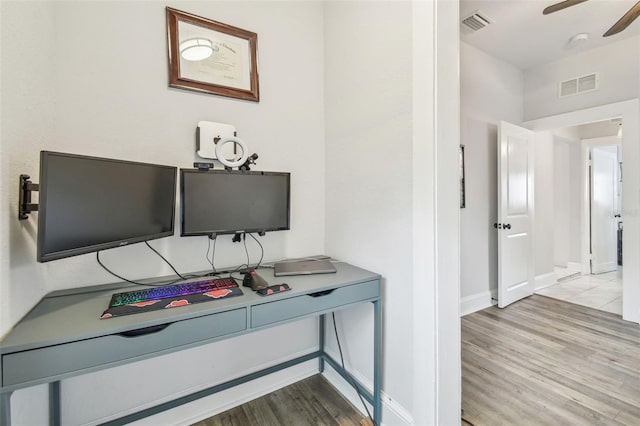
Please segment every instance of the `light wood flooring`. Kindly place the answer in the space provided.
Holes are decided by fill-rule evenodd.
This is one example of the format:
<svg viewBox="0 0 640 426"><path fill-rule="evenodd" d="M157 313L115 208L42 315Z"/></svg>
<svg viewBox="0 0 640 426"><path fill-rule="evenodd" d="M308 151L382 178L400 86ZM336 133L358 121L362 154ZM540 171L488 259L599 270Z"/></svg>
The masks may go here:
<svg viewBox="0 0 640 426"><path fill-rule="evenodd" d="M364 418L322 375L318 374L293 384L197 423L193 426L322 426L357 426L370 425L367 418Z"/></svg>
<svg viewBox="0 0 640 426"><path fill-rule="evenodd" d="M618 315L542 296L534 295L502 309L493 307L462 317L462 402L465 419L477 426L520 425L640 425L640 325L620 320Z"/></svg>

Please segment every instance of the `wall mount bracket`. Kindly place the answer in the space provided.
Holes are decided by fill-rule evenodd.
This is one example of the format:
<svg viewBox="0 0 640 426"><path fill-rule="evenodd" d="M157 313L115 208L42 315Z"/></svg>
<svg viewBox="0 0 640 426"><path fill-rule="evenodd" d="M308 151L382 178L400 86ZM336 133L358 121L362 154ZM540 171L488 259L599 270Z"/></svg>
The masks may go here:
<svg viewBox="0 0 640 426"><path fill-rule="evenodd" d="M38 204L32 203L31 197L33 192L39 191L39 185L31 182L30 180L30 176L25 174L21 174L19 184L19 194L18 217L19 220L26 220L31 212L38 211Z"/></svg>

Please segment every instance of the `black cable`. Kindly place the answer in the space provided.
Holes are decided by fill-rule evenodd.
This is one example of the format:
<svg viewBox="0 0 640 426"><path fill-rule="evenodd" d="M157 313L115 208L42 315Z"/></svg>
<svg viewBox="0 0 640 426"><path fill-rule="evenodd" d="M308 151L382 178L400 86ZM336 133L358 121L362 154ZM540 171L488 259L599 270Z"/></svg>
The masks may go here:
<svg viewBox="0 0 640 426"><path fill-rule="evenodd" d="M128 279L121 276L117 274L110 269L104 265L100 259L100 251L96 251L96 258L99 265L107 272L113 276L121 280L132 284L144 286L153 286L155 287L167 285L171 285L183 280L194 278L201 278L211 275L209 274L196 274L180 275L180 278L174 279L170 279L157 282L153 283L150 282L144 283Z"/></svg>
<svg viewBox="0 0 640 426"><path fill-rule="evenodd" d="M130 280L123 277L115 273L105 266L101 261L99 256L101 251L97 251L96 253L96 257L97 261L102 268L110 274L116 277L121 280L134 284L139 285L146 285L146 284Z"/></svg>
<svg viewBox="0 0 640 426"><path fill-rule="evenodd" d="M241 270L250 268L250 265L245 263L243 263L235 268L229 272L230 274L236 272L240 271Z"/></svg>
<svg viewBox="0 0 640 426"><path fill-rule="evenodd" d="M461 409L461 420L471 426L476 426L473 423L466 419L465 420L464 413L464 409Z"/></svg>
<svg viewBox="0 0 640 426"><path fill-rule="evenodd" d="M349 379L350 383L356 391L356 392L367 414L373 425L376 425L376 423L373 419L368 408L363 399L358 388L350 374L346 372L346 370L342 351L337 329L335 317L335 312L332 313L333 326L338 347L342 367L346 374Z"/></svg>
<svg viewBox="0 0 640 426"><path fill-rule="evenodd" d="M259 246L261 250L261 254L260 259L256 267L256 269L260 268L261 264L263 260L264 252L264 248L258 239L251 233L249 235L254 239Z"/></svg>
<svg viewBox="0 0 640 426"><path fill-rule="evenodd" d="M211 248L211 238L207 237L208 242L208 246L206 254L206 258L209 264L211 265L214 276L215 275L219 274L218 273L214 265L214 260L216 244L217 238L214 238L213 249L211 257L211 260L209 260L209 252Z"/></svg>
<svg viewBox="0 0 640 426"><path fill-rule="evenodd" d="M476 426L473 423L467 420L463 417L461 417L461 420L465 423L471 426Z"/></svg>
<svg viewBox="0 0 640 426"><path fill-rule="evenodd" d="M245 251L247 260L246 265L247 263L247 268L250 268L250 259L248 249L246 243L246 233L247 232L243 233L243 244Z"/></svg>
<svg viewBox="0 0 640 426"><path fill-rule="evenodd" d="M161 254L146 241L145 242L146 246L149 248L161 258L166 264L170 266L170 267L175 273L179 277L184 280L187 279L183 275L179 273L173 265Z"/></svg>

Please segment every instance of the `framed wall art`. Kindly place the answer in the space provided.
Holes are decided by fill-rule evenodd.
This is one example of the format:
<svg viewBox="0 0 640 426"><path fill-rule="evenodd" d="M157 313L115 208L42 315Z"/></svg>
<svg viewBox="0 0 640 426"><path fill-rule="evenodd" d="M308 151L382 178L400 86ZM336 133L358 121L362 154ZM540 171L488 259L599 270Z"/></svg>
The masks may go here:
<svg viewBox="0 0 640 426"><path fill-rule="evenodd" d="M259 89L257 63L257 34L249 31L167 7L166 12L169 64L169 86L184 89L258 102L259 98Z"/></svg>

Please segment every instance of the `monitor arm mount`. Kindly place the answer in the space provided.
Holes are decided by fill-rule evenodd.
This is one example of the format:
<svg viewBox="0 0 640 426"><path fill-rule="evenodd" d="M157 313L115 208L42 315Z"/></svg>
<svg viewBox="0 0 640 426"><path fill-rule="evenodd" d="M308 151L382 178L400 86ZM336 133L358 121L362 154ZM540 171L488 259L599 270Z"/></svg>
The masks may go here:
<svg viewBox="0 0 640 426"><path fill-rule="evenodd" d="M31 212L38 211L38 204L32 203L31 197L33 192L39 191L39 185L31 182L29 175L21 174L19 184L19 193L18 216L18 220L26 220Z"/></svg>
<svg viewBox="0 0 640 426"><path fill-rule="evenodd" d="M244 239L246 239L246 235L247 233L246 231L242 231L240 232L236 232L233 237L232 242L240 242ZM265 236L266 232L264 231L257 231L257 234L262 237ZM248 233L251 234L251 233L252 232Z"/></svg>

